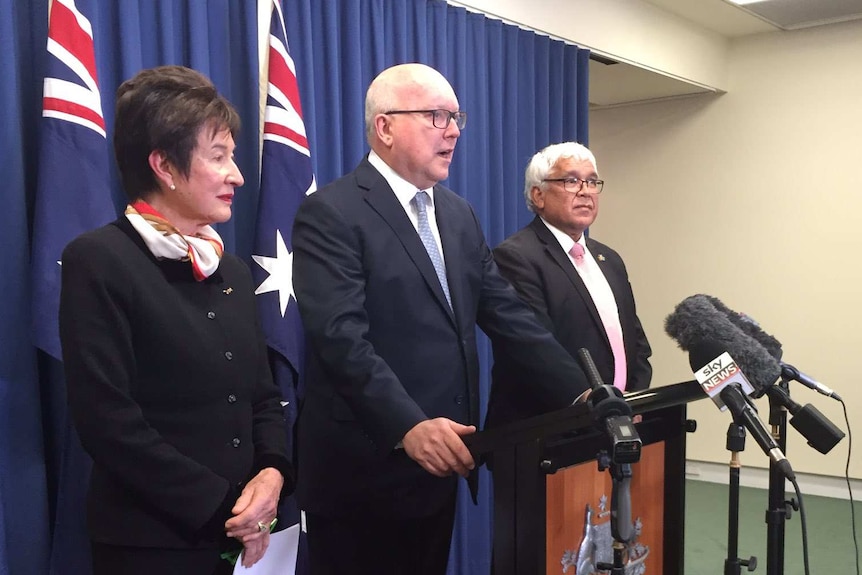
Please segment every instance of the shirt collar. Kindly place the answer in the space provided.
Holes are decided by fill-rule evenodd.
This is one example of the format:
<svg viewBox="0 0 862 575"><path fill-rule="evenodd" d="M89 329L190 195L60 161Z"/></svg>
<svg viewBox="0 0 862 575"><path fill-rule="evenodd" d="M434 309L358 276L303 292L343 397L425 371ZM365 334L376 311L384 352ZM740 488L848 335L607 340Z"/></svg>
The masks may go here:
<svg viewBox="0 0 862 575"><path fill-rule="evenodd" d="M583 232L577 242L564 232L548 222L540 216L539 217L542 222L549 230L559 243L565 253L569 253L575 243L579 244L583 247L585 252L588 253L588 251L585 240L587 238Z"/></svg>
<svg viewBox="0 0 862 575"><path fill-rule="evenodd" d="M368 156L368 161L385 179L406 211L409 209L410 203L417 192L418 188L407 181L399 175L372 149ZM433 187L423 190L427 192L431 200L432 208L434 205L434 200Z"/></svg>

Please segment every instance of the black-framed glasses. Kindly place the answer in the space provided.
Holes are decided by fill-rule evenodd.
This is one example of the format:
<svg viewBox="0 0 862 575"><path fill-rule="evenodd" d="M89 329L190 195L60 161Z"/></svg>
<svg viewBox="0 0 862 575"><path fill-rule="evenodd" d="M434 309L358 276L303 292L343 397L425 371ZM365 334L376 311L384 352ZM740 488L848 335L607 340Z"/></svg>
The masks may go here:
<svg viewBox="0 0 862 575"><path fill-rule="evenodd" d="M430 114L432 119L433 126L439 129L446 129L453 119L459 130L463 130L466 124L467 114L465 111L457 111L453 112L443 109L435 109L433 110L394 110L383 113L387 115L406 114Z"/></svg>
<svg viewBox="0 0 862 575"><path fill-rule="evenodd" d="M561 182L565 191L574 194L576 194L584 190L588 193L595 194L601 194L605 181L597 179L582 179L574 177L563 178L543 179L542 182Z"/></svg>

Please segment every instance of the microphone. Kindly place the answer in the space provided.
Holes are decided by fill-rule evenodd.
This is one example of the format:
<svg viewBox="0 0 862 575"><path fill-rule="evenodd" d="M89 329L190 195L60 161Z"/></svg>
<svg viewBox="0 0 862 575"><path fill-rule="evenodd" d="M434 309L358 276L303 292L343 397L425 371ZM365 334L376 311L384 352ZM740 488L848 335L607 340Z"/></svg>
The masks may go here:
<svg viewBox="0 0 862 575"><path fill-rule="evenodd" d="M593 391L599 390L605 386L598 371L597 367L594 362L588 349L584 348L581 348L576 351L582 368Z"/></svg>
<svg viewBox="0 0 862 575"><path fill-rule="evenodd" d="M631 419L631 408L625 400L621 391L614 386L603 384L601 377L588 350L584 347L577 350L578 358L593 390L587 399L592 411L593 420L596 426L605 431L610 441L610 457L612 462L620 464L639 462L642 448L642 442L637 431Z"/></svg>
<svg viewBox="0 0 862 575"><path fill-rule="evenodd" d="M576 353L592 390L586 401L592 409L594 420L598 421L613 416L631 416L631 407L624 401L622 392L616 387L604 384L589 351L585 348L580 348Z"/></svg>
<svg viewBox="0 0 862 575"><path fill-rule="evenodd" d="M811 389L828 397L834 398L839 401L843 401L841 397L834 391L830 388L824 385L818 381L802 372L793 366L784 362L780 362L782 376L788 379L798 382Z"/></svg>
<svg viewBox="0 0 862 575"><path fill-rule="evenodd" d="M816 408L810 404L803 406L793 400L781 386L774 386L766 391L771 400L775 401L784 406L792 415L789 422L796 430L806 438L808 445L823 454L828 453L845 436L844 432L837 427Z"/></svg>
<svg viewBox="0 0 862 575"><path fill-rule="evenodd" d="M813 390L839 401L844 401L835 391L797 369L793 366L781 361L783 352L781 343L773 336L763 331L758 322L746 314L734 311L726 306L717 298L707 295L703 295L709 302L732 323L742 331L754 339L773 357L778 360L781 371L781 376L789 380L796 381Z"/></svg>
<svg viewBox="0 0 862 575"><path fill-rule="evenodd" d="M730 355L714 342L705 341L697 344L692 348L689 354L689 363L696 379L704 391L723 412L727 408L719 393L729 385L738 384L746 395L751 395L754 391L753 386L740 368Z"/></svg>
<svg viewBox="0 0 862 575"><path fill-rule="evenodd" d="M720 392L720 396L733 415L735 421L744 425L761 448L771 459L788 480L795 481L795 475L789 462L775 440L767 430L757 414L756 410L744 394L737 383L731 383L723 388Z"/></svg>
<svg viewBox="0 0 862 575"><path fill-rule="evenodd" d="M727 317L729 321L745 333L760 343L769 354L776 359L780 360L783 354L782 345L777 339L763 330L758 322L746 314L732 310L717 298L707 295L703 295L707 300L711 302L716 309Z"/></svg>
<svg viewBox="0 0 862 575"><path fill-rule="evenodd" d="M700 369L710 360L726 351L742 367L754 389L752 397L760 397L771 387L781 374L780 364L761 342L765 342L775 352L776 346L768 340L769 336L757 328L759 333L750 328L743 328L739 325L745 322L736 314L723 306L729 314L716 307L713 297L699 294L687 298L678 304L675 309L665 320L665 330L678 344L681 349L690 352L700 347L701 351L696 354L699 363L692 365L693 370ZM712 350L718 350L717 354L707 355ZM704 348L708 353L704 357ZM780 353L780 343L777 347Z"/></svg>
<svg viewBox="0 0 862 575"><path fill-rule="evenodd" d="M746 396L752 388L747 378L728 352L722 350L716 342L702 341L693 346L688 357L696 378L704 390L723 411L727 408L731 411L734 421L745 426L763 451L768 455L787 478L793 480L795 476L789 462L777 443L757 415L756 409Z"/></svg>
<svg viewBox="0 0 862 575"><path fill-rule="evenodd" d="M631 408L624 399L621 391L614 386L604 384L588 349L580 348L577 352L578 358L593 390L587 400L592 409L594 421L598 427L603 426L610 441L610 455L599 455L599 470L610 468L613 484L611 500L611 532L616 541L628 543L634 535L634 526L631 520L631 507L630 484L632 476L631 463L639 462L643 443L631 419ZM608 465L608 457L613 465Z"/></svg>
<svg viewBox="0 0 862 575"><path fill-rule="evenodd" d="M755 389L751 397L759 397L766 393L791 410L794 416L789 422L819 451L825 454L845 435L811 405L795 410L788 395L776 393L778 386L772 385L779 376L795 380L824 394L840 399L835 392L783 362L777 361L781 356L781 344L760 329L757 323L749 317L732 311L715 298L700 294L684 299L665 320L665 330L689 356L690 365L703 389L720 408L727 402L720 392L731 383L739 383L747 393L743 379L747 379ZM760 444L767 454L772 449Z"/></svg>

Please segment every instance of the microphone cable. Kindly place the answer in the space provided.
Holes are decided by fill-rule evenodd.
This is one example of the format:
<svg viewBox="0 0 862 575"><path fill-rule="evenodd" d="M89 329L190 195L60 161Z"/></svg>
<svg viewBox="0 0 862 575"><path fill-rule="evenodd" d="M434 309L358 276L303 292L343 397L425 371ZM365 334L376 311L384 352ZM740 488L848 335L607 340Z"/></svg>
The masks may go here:
<svg viewBox="0 0 862 575"><path fill-rule="evenodd" d="M859 547L857 535L856 525L855 508L852 487L849 472L852 450L852 434L846 405L843 399L839 399L842 406L847 427L848 449L847 458L845 468L845 480L847 485L850 502L852 537L853 537L856 574L860 575L860 562Z"/></svg>
<svg viewBox="0 0 862 575"><path fill-rule="evenodd" d="M798 501L801 527L803 559L805 575L810 575L809 566L808 541L807 528L807 521L803 503L803 499L802 494L795 477L790 479L795 491Z"/></svg>

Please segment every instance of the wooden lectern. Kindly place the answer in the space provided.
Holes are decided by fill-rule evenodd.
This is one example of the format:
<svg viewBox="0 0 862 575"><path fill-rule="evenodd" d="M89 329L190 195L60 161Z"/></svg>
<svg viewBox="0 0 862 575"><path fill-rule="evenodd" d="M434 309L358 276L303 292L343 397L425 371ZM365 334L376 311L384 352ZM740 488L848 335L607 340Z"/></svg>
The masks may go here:
<svg viewBox="0 0 862 575"><path fill-rule="evenodd" d="M567 574L592 573L591 563L597 561L611 562L610 549L611 476L609 471L599 472L596 457L609 443L605 433L595 429L588 405L580 404L565 409L478 433L465 439L475 459L485 459L493 471L494 487L494 575L514 575ZM628 394L624 397L634 413L642 415L643 421L636 426L644 446L640 461L632 465L631 498L631 518L639 527L636 538L627 546L628 560L643 563L647 574L683 574L683 555L685 484L685 434L690 424L686 419L686 402L706 397L697 382L691 381Z"/></svg>

